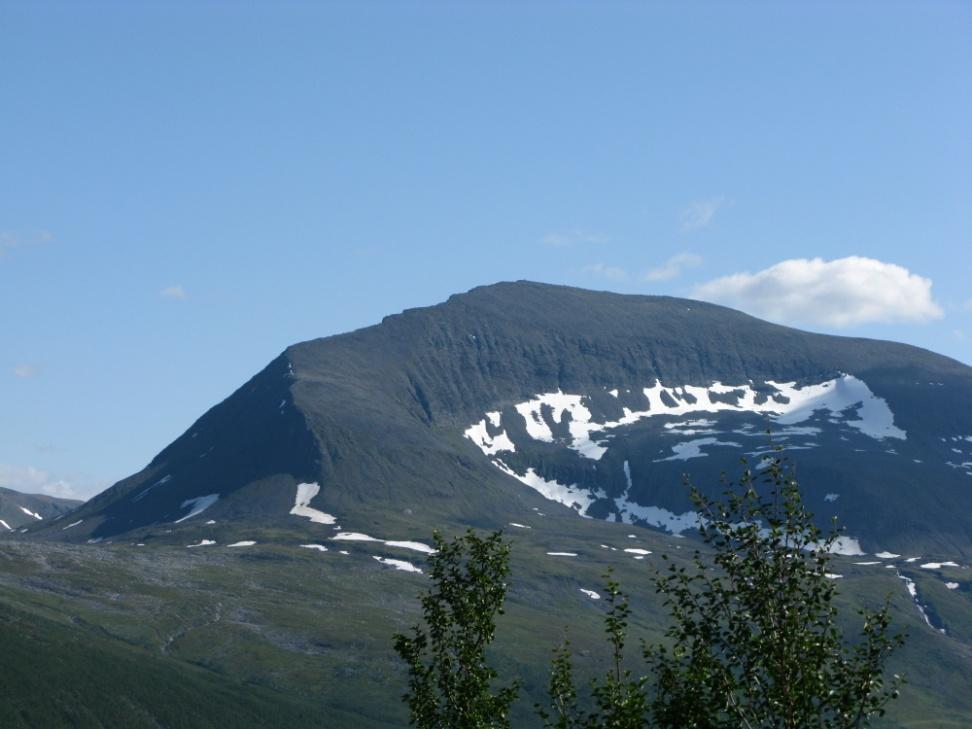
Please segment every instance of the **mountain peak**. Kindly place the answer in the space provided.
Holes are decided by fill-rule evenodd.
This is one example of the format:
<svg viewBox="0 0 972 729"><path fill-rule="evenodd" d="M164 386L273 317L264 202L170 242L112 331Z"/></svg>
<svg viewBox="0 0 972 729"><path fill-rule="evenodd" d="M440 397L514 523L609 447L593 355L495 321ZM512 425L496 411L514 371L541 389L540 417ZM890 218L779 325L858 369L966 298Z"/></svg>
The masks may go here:
<svg viewBox="0 0 972 729"><path fill-rule="evenodd" d="M643 526L671 526L658 514L686 514L691 506L679 484L686 468L712 484L742 456L757 457L766 452L765 428L799 457L802 475L822 484L813 502L824 519L839 513L863 545L900 549L919 541L958 553L967 548L966 526L959 516L972 508L972 439L972 369L938 355L894 343L808 333L764 322L724 307L684 299L610 293L519 280L479 287L434 306L408 310L365 329L293 345L160 453L146 468L112 487L77 511L84 523L64 538L105 538L128 532L183 529L203 517L281 530L305 526L295 515L320 512L352 526L422 522L424 531L446 520L507 522L552 498L565 518L581 503L583 516L628 520ZM900 528L901 513L909 513L909 525ZM302 485L306 502L295 502Z"/></svg>

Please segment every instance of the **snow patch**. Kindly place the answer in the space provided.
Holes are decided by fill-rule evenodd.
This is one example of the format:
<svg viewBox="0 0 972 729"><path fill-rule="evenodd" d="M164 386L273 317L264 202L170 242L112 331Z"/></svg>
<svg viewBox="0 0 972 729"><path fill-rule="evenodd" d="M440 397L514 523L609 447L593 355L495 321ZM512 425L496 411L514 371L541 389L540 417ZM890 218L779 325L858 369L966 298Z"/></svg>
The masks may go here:
<svg viewBox="0 0 972 729"><path fill-rule="evenodd" d="M158 486L166 483L172 479L172 475L165 475L159 480L148 487L135 496L132 501L137 502L150 492L152 490ZM195 437L196 433L192 435Z"/></svg>
<svg viewBox="0 0 972 729"><path fill-rule="evenodd" d="M921 569L926 569L935 570L940 569L943 567L958 567L959 565L952 561L948 561L944 562L930 562L919 565Z"/></svg>
<svg viewBox="0 0 972 729"><path fill-rule="evenodd" d="M69 529L82 523L84 519L80 519L62 528L62 531Z"/></svg>
<svg viewBox="0 0 972 729"><path fill-rule="evenodd" d="M577 557L578 555L577 553L569 552L564 552L554 551L545 553L549 556Z"/></svg>
<svg viewBox="0 0 972 729"><path fill-rule="evenodd" d="M600 595L596 591L583 588L579 588L580 593L581 592L589 598L593 600L600 600Z"/></svg>
<svg viewBox="0 0 972 729"><path fill-rule="evenodd" d="M782 427L782 436L808 436L820 434L820 428L805 423L819 414L874 439L907 439L906 432L894 425L894 416L885 400L875 395L865 382L848 373L824 382L798 386L796 382L726 384L716 381L707 387L691 385L668 387L659 380L639 392L648 403L646 409L637 411L621 405L621 417L603 422L595 421L588 396L562 392L541 393L513 407L522 419L527 435L536 441L552 443L558 440L587 459L599 461L607 450L611 430L651 417L726 412L763 414ZM520 475L496 455L500 453L517 451L506 430L491 436L488 428L499 429L504 417L495 410L463 431L498 468L548 499L573 508L583 517L596 500L606 498L605 492L543 478L533 466ZM677 534L697 526L698 516L693 512L677 514L660 507L640 505L628 498L632 485L631 464L625 460L623 468L628 491L616 500L618 522L645 523ZM674 445L671 455L659 461L676 461L708 456L703 447L723 446L740 449L740 443L703 436ZM698 417L664 425L665 431L675 435L704 435L715 421ZM862 555L857 541L845 538L836 551L841 554ZM733 432L749 437L759 435L751 425ZM816 448L812 441L789 448ZM828 503L837 499L839 494L825 494ZM606 391L617 399L619 388Z"/></svg>
<svg viewBox="0 0 972 729"><path fill-rule="evenodd" d="M384 565L392 567L397 570L402 571L422 574L422 570L409 562L402 560L373 556L375 560Z"/></svg>
<svg viewBox="0 0 972 729"><path fill-rule="evenodd" d="M779 383L770 380L765 383L775 391L767 397L750 383L728 386L717 381L708 387L687 385L666 388L659 380L641 391L650 404L647 410L637 412L622 407L622 417L617 420L600 423L592 420L591 412L584 403L586 396L561 392L542 393L514 407L523 419L528 435L539 442L555 442L550 423L563 424L568 413L569 447L588 458L599 460L608 448L595 441L595 434L657 415L682 415L690 413L730 411L766 414L782 425L795 425L811 418L816 412L825 411L833 418L842 418L843 423L877 440L888 438L906 440L906 432L895 426L893 414L884 399L876 396L863 381L848 373L826 382L797 386L796 382ZM496 444L486 431L486 419L466 430L465 434L489 456L497 452ZM735 401L716 399L710 396L735 394ZM818 429L807 428L800 434L810 434ZM497 421L490 413L490 423ZM696 421L699 426L710 421ZM549 413L550 422L546 418L545 411Z"/></svg>
<svg viewBox="0 0 972 729"><path fill-rule="evenodd" d="M173 523L180 523L201 513L217 502L219 498L219 494L210 494L183 501L180 506L181 509L190 508L190 512Z"/></svg>
<svg viewBox="0 0 972 729"><path fill-rule="evenodd" d="M293 515L305 517L314 523L332 525L336 523L336 517L313 508L309 507L310 501L319 493L320 489L319 483L301 483L297 485L295 500L295 504L292 508L289 513Z"/></svg>
<svg viewBox="0 0 972 729"><path fill-rule="evenodd" d="M873 555L881 559L895 559L900 557L902 555L891 553L886 551L882 551Z"/></svg>
<svg viewBox="0 0 972 729"><path fill-rule="evenodd" d="M830 553L846 556L863 556L866 554L862 549L857 539L850 537L838 537L831 546L829 550Z"/></svg>
<svg viewBox="0 0 972 729"><path fill-rule="evenodd" d="M515 452L515 446L508 436L505 430L494 436L489 435L486 425L486 418L468 428L464 433L465 437L471 440L487 455L494 455L497 453L505 451ZM494 423L494 427L498 426L498 421ZM500 413L495 413L498 417ZM492 417L489 421L493 422ZM488 416L493 415L491 412Z"/></svg>
<svg viewBox="0 0 972 729"><path fill-rule="evenodd" d="M299 547L303 548L315 550L322 552L327 552L328 548L324 545L318 544L303 544Z"/></svg>
<svg viewBox="0 0 972 729"><path fill-rule="evenodd" d="M626 553L640 555L645 556L651 554L652 552L648 550L637 548L627 548L623 550Z"/></svg>
<svg viewBox="0 0 972 729"><path fill-rule="evenodd" d="M533 527L526 525L522 524L513 522L510 522L509 525L515 527L525 529L530 529Z"/></svg>
<svg viewBox="0 0 972 729"><path fill-rule="evenodd" d="M9 525L5 520L0 519L0 525L4 526L7 530L11 531L15 530L11 527Z"/></svg>
<svg viewBox="0 0 972 729"><path fill-rule="evenodd" d="M709 454L702 452L701 446L710 445L716 445L734 447L741 447L741 444L729 441L721 441L717 438L713 437L706 437L676 444L670 448L674 453L674 455L660 459L655 459L655 462L660 462L678 460L687 460L700 457L705 457Z"/></svg>
<svg viewBox="0 0 972 729"><path fill-rule="evenodd" d="M340 532L331 537L332 540L339 541L353 541L376 542L380 542L384 541L362 533L352 532Z"/></svg>
<svg viewBox="0 0 972 729"><path fill-rule="evenodd" d="M546 393L538 395L535 399L515 405L515 409L524 419L528 434L537 441L554 442L553 432L543 416L544 407L550 408L552 421L562 425L566 413L570 415L568 429L571 440L568 446L582 455L593 460L599 460L608 449L592 440L591 433L605 429L606 425L592 422L592 413L582 402L586 396L566 394L558 390L556 393Z"/></svg>
<svg viewBox="0 0 972 729"><path fill-rule="evenodd" d="M959 583L955 582L946 582L945 584L946 588L950 590L954 590L958 589L959 585Z"/></svg>
<svg viewBox="0 0 972 729"><path fill-rule="evenodd" d="M915 582L911 579L899 573L898 577L905 582L906 588L918 610L925 622L930 628L935 629L935 627L931 622L924 605L920 602ZM939 631L944 634L945 632L944 628L940 628Z"/></svg>
<svg viewBox="0 0 972 729"><path fill-rule="evenodd" d="M699 516L697 512L691 511L677 514L662 507L652 506L643 506L621 497L615 499L615 505L622 522L630 524L643 523L662 529L674 534L680 534L685 531L699 527ZM629 537L635 538L634 534Z"/></svg>
<svg viewBox="0 0 972 729"><path fill-rule="evenodd" d="M574 485L565 485L557 482L545 479L536 473L533 468L528 468L525 474L518 474L499 460L492 461L499 469L537 491L546 498L577 510L583 515L596 498L604 498L603 491L593 495L588 491Z"/></svg>
<svg viewBox="0 0 972 729"><path fill-rule="evenodd" d="M383 542L386 546L402 548L411 550L427 554L435 554L436 550L430 546L420 542L410 541L404 541L388 540Z"/></svg>
<svg viewBox="0 0 972 729"><path fill-rule="evenodd" d="M233 548L238 547L245 547L254 546L256 543L256 541L250 540L243 540L245 541L239 541L226 546Z"/></svg>
<svg viewBox="0 0 972 729"><path fill-rule="evenodd" d="M201 541L196 544L186 545L187 548L193 548L197 547L214 545L216 544L215 540L205 539L201 539Z"/></svg>
<svg viewBox="0 0 972 729"><path fill-rule="evenodd" d="M32 511L25 507L21 506L19 509L27 515L33 517L38 520L44 520L38 513Z"/></svg>

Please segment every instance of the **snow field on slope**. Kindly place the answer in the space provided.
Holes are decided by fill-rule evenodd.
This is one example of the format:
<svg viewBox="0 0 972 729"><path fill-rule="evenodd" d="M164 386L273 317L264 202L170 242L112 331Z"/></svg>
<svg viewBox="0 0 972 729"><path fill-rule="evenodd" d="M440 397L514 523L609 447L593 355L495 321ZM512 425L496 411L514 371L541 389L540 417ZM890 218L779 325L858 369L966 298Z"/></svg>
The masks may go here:
<svg viewBox="0 0 972 729"><path fill-rule="evenodd" d="M894 416L885 400L876 396L864 382L852 375L845 374L822 383L799 386L794 382L765 382L772 392L759 392L752 383L730 386L717 381L706 387L687 385L666 388L659 380L640 391L649 405L647 410L634 410L622 405L622 418L603 422L594 421L586 395L558 392L537 394L533 399L514 405L529 437L540 442L556 442L551 423L567 426L569 435L564 444L587 459L600 460L609 447L603 443L612 429L658 415L686 415L694 413L743 412L765 415L784 427L786 435L817 435L820 428L797 425L824 411L833 422L843 424L879 441L887 438L906 439L906 433L894 425ZM606 497L604 493L542 477L532 466L521 475L496 455L517 450L505 429L494 435L489 432L503 427L503 413L493 411L466 429L463 435L475 443L497 468L549 499L567 506L583 516L595 501ZM698 515L693 511L677 514L661 507L641 505L628 497L633 483L630 464L625 459L623 469L628 490L615 500L616 513L623 522L650 524L677 535L698 525ZM714 421L700 418L663 425L671 435L706 435L670 446L673 454L657 461L685 460L707 456L702 447L742 447L739 442L715 439ZM856 539L846 537L836 543L834 552L850 555L863 554ZM750 427L733 431L750 437L758 434ZM618 400L621 392L616 388L608 393ZM794 448L816 447L809 442ZM835 501L838 495L828 493L828 500Z"/></svg>

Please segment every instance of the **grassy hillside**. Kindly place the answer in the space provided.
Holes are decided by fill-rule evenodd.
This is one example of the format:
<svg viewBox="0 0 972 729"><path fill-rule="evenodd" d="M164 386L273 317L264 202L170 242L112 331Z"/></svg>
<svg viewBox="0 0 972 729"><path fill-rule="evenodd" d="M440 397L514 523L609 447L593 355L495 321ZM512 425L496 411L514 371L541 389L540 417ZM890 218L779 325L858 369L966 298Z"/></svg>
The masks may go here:
<svg viewBox="0 0 972 729"><path fill-rule="evenodd" d="M421 555L367 542L337 543L299 531L272 529L231 535L217 524L165 543L162 535L144 548L127 543L76 546L11 540L0 545L0 609L6 617L0 632L0 656L6 671L0 694L1 726L100 726L73 722L70 708L81 717L108 717L103 726L216 726L284 726L405 727L407 719L399 698L405 687L405 675L391 648L391 635L418 620L417 596L427 585L426 577L382 567L374 556L393 556L424 566ZM509 610L500 620L495 658L503 673L522 676L525 694L515 708L515 727L537 726L531 706L543 697L549 653L569 625L581 673L595 671L607 659L602 624L604 604L587 598L579 588L599 590L604 569L613 565L625 589L632 594L634 647L640 638L657 638L667 618L649 579L663 550L680 562L693 543L629 526L536 514L522 519L533 529L507 528L514 545ZM921 570L916 563L899 567L916 582L921 597L947 636L926 626L895 571L880 565L854 565L860 558L840 558L834 569L841 574L841 604L849 632L856 631L854 606L893 597L895 623L911 636L891 668L909 679L885 726L942 727L972 726L972 591L968 569ZM215 537L219 544L197 549L184 548L204 535ZM233 549L222 545L243 537L257 540L257 546ZM326 553L301 548L309 540L328 544ZM27 709L40 713L41 723L22 723ZM640 561L624 548L646 549L653 553ZM552 551L576 552L577 558L549 556ZM123 716L130 724L112 723L112 716ZM947 589L946 580L960 583L959 589Z"/></svg>
<svg viewBox="0 0 972 729"><path fill-rule="evenodd" d="M101 635L99 631L76 628L4 606L0 606L0 725L7 729L55 729L59 727L133 729L165 727L171 729L263 728L272 726L317 727L329 726L318 709L292 696L252 686L171 659L150 654Z"/></svg>

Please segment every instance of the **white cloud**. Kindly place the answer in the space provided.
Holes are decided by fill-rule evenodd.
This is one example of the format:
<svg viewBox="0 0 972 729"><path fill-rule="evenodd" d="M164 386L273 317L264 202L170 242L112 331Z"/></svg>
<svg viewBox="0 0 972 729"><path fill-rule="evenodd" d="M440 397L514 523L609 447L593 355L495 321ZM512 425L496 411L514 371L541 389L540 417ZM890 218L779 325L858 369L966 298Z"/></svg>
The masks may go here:
<svg viewBox="0 0 972 729"><path fill-rule="evenodd" d="M853 256L829 261L818 258L786 260L756 273L738 273L701 284L693 290L693 297L735 307L769 320L784 323L804 323L843 327L872 322L920 322L943 317L942 309L932 298L932 280L912 273L903 267L869 258Z"/></svg>
<svg viewBox="0 0 972 729"><path fill-rule="evenodd" d="M34 365L27 363L20 363L11 368L11 373L18 378L29 378L36 377L39 373L39 369Z"/></svg>
<svg viewBox="0 0 972 729"><path fill-rule="evenodd" d="M0 464L0 485L9 488L25 493L40 493L61 498L80 498L74 485L66 480L53 477L49 472L30 466L23 467Z"/></svg>
<svg viewBox="0 0 972 729"><path fill-rule="evenodd" d="M0 231L0 256L2 256L9 250L22 244L20 238L14 233L7 231Z"/></svg>
<svg viewBox="0 0 972 729"><path fill-rule="evenodd" d="M671 257L664 263L661 266L651 269L645 273L644 278L649 281L663 281L672 279L678 277L682 272L684 268L692 267L700 265L703 260L701 256L693 253L681 253Z"/></svg>
<svg viewBox="0 0 972 729"><path fill-rule="evenodd" d="M707 227L712 221L717 212L725 203L725 199L722 195L708 199L695 201L683 208L680 214L680 228L682 232L689 232Z"/></svg>
<svg viewBox="0 0 972 729"><path fill-rule="evenodd" d="M626 270L622 268L608 265L603 263L596 263L584 267L581 273L605 278L617 281L625 280L629 277Z"/></svg>
<svg viewBox="0 0 972 729"><path fill-rule="evenodd" d="M557 247L565 247L583 244L601 244L606 243L608 239L605 235L598 233L594 233L582 230L572 230L568 231L550 232L541 237L542 244Z"/></svg>
<svg viewBox="0 0 972 729"><path fill-rule="evenodd" d="M179 300L184 300L188 298L188 294L184 287L180 284L176 284L163 288L160 292L162 297Z"/></svg>
<svg viewBox="0 0 972 729"><path fill-rule="evenodd" d="M39 453L48 454L57 454L66 452L65 448L57 444L46 442L48 443L39 443L34 445L34 447Z"/></svg>
<svg viewBox="0 0 972 729"><path fill-rule="evenodd" d="M964 307L967 311L972 311L972 299L969 299L969 300L965 302Z"/></svg>
<svg viewBox="0 0 972 729"><path fill-rule="evenodd" d="M42 229L30 232L6 231L0 231L0 258L3 258L7 252L15 248L31 245L38 243L46 243L53 240L53 235L48 231Z"/></svg>

